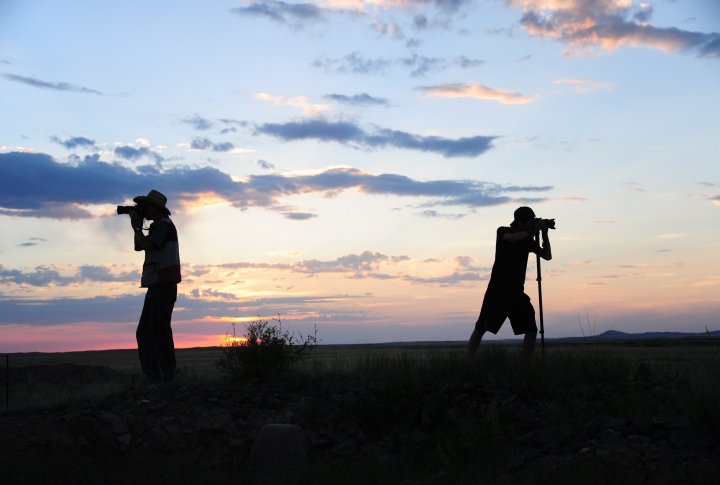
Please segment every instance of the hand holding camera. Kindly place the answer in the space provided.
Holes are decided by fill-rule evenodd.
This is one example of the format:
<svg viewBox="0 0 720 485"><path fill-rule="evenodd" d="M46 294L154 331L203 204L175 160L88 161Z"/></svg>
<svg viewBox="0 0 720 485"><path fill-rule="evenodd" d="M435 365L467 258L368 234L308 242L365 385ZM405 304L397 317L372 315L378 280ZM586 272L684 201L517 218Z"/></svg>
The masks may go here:
<svg viewBox="0 0 720 485"><path fill-rule="evenodd" d="M539 218L534 220L535 226L535 232L539 232L541 231L545 232L550 229L555 229L555 219L545 219Z"/></svg>
<svg viewBox="0 0 720 485"><path fill-rule="evenodd" d="M117 206L117 214L128 214L130 217L131 225L134 229L137 228L142 228L144 218L143 209L142 205L138 205L132 206Z"/></svg>

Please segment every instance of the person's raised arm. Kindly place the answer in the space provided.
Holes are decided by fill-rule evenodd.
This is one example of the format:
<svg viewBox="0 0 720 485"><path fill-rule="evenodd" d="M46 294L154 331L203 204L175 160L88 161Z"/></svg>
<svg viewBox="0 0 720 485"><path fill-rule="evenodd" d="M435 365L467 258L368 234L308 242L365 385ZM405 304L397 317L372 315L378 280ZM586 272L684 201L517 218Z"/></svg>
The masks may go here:
<svg viewBox="0 0 720 485"><path fill-rule="evenodd" d="M134 211L130 213L130 217L131 225L133 229L134 233L134 251L142 251L149 247L149 242L147 241L147 237L143 234L142 230L143 220L144 220L143 216L138 213Z"/></svg>
<svg viewBox="0 0 720 485"><path fill-rule="evenodd" d="M543 228L541 231L542 239L542 243L537 254L543 259L548 260L548 261L552 259L552 255L551 246L548 235L548 228Z"/></svg>

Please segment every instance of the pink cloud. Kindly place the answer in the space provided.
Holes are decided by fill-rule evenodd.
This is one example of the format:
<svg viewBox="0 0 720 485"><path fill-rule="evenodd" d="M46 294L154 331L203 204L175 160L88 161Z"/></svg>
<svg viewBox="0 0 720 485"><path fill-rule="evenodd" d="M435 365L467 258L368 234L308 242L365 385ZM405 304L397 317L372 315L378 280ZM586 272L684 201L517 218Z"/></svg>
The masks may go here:
<svg viewBox="0 0 720 485"><path fill-rule="evenodd" d="M469 83L454 83L434 86L420 87L419 89L429 96L448 97L467 97L482 100L486 100L499 102L503 104L525 104L534 101L536 97L519 93L496 89L477 84Z"/></svg>
<svg viewBox="0 0 720 485"><path fill-rule="evenodd" d="M587 54L599 49L608 52L624 46L653 48L669 53L681 51L695 51L700 57L720 57L720 34L685 31L674 27L658 27L649 22L654 8L648 3L639 3L632 0L512 0L513 4L524 9L521 23L530 35L556 39L566 44L570 55Z"/></svg>

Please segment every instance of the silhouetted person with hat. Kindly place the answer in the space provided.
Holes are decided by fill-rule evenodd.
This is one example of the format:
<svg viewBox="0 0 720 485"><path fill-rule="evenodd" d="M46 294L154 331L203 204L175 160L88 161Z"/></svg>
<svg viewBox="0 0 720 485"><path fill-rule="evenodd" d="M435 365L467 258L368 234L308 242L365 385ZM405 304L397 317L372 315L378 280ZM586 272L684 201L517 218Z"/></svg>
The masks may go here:
<svg viewBox="0 0 720 485"><path fill-rule="evenodd" d="M141 280L141 287L147 288L144 304L136 333L140 361L142 369L148 381L170 381L174 378L176 366L171 320L173 310L177 295L177 285L181 280L179 250L177 232L166 206L167 198L161 193L152 189L147 196L138 196L133 199L138 209L130 212L131 223L134 233L134 251L146 251ZM149 227L147 236L143 232L143 219L153 221Z"/></svg>
<svg viewBox="0 0 720 485"><path fill-rule="evenodd" d="M552 259L550 242L548 237L549 221L536 218L532 209L528 207L520 207L514 213L514 220L509 227L501 227L497 228L495 260L480 314L468 344L468 353L474 356L485 332L497 333L508 317L515 335L524 334L523 351L528 355L533 352L538 330L535 318L535 312L528 295L523 292L529 253L534 253L546 260ZM542 246L534 237L537 233L542 233Z"/></svg>

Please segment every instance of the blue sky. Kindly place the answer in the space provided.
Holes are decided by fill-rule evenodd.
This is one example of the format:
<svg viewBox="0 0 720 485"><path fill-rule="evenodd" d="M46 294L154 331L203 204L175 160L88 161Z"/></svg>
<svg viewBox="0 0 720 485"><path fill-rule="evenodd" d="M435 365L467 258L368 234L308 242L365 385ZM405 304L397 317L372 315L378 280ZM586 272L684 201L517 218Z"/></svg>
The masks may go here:
<svg viewBox="0 0 720 485"><path fill-rule="evenodd" d="M0 1L0 299L0 351L131 347L143 295L137 284L141 255L133 253L128 218L114 215L114 207L154 188L166 193L179 231L184 278L173 322L180 346L218 344L232 323L278 314L291 327L305 332L316 323L323 343L465 339L478 314L492 262L496 227L508 224L517 205L531 205L541 217L556 217L559 229L551 234L555 259L544 265L544 304L549 337L580 335L590 319L597 331L703 330L720 326L717 267L720 199L717 123L720 95L720 6L712 0L638 2L629 0L329 1L308 3L274 1L192 2L26 2ZM532 263L525 288L536 303Z"/></svg>

